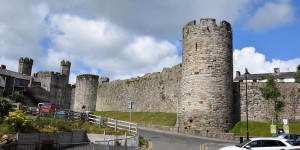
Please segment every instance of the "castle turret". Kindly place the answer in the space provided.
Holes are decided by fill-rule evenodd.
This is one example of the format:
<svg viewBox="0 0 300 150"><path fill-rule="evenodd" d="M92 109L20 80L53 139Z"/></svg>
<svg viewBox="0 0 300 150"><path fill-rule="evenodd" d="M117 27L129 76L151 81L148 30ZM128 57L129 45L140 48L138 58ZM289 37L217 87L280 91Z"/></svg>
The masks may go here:
<svg viewBox="0 0 300 150"><path fill-rule="evenodd" d="M75 94L75 98L72 110L77 111L82 111L83 109L88 110L95 111L96 107L97 91L99 80L99 76L97 75L88 74L85 74L77 76L76 83Z"/></svg>
<svg viewBox="0 0 300 150"><path fill-rule="evenodd" d="M18 71L20 74L24 74L30 76L31 76L33 61L31 58L26 58L28 57L24 58L22 56L19 60L19 66Z"/></svg>
<svg viewBox="0 0 300 150"><path fill-rule="evenodd" d="M66 76L66 80L65 80L67 84L69 82L69 78L71 65L71 62L63 60L62 59L60 69L60 73L61 75L65 75Z"/></svg>
<svg viewBox="0 0 300 150"><path fill-rule="evenodd" d="M216 25L215 19L201 19L199 25L196 24L196 21L192 21L185 25L183 31L182 69L181 94L181 110L180 114L181 116L180 120L181 126L187 129L195 129L206 133L211 132L227 132L233 125L232 119L233 97L233 80L232 47L232 34L231 25L225 21L221 21L220 26Z"/></svg>

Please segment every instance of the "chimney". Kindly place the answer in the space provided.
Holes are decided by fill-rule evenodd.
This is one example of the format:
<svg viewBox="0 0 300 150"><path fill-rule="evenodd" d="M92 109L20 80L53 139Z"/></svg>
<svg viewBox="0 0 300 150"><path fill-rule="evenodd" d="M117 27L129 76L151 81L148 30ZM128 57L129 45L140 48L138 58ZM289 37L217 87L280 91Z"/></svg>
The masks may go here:
<svg viewBox="0 0 300 150"><path fill-rule="evenodd" d="M237 77L241 76L240 71L236 71L236 77Z"/></svg>
<svg viewBox="0 0 300 150"><path fill-rule="evenodd" d="M6 69L6 66L5 65L1 65L1 69Z"/></svg>
<svg viewBox="0 0 300 150"><path fill-rule="evenodd" d="M275 75L279 75L280 73L280 69L278 68L274 68L274 73Z"/></svg>

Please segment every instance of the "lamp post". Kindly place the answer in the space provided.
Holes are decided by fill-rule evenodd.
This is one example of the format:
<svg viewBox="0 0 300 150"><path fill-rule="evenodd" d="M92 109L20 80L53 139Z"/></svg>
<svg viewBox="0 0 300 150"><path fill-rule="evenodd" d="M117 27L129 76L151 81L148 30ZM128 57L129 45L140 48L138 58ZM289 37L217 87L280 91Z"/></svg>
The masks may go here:
<svg viewBox="0 0 300 150"><path fill-rule="evenodd" d="M59 94L59 107L61 104L61 89L58 90Z"/></svg>
<svg viewBox="0 0 300 150"><path fill-rule="evenodd" d="M248 123L248 104L247 89L247 85L248 75L251 73L249 73L247 68L245 68L245 72L246 84L246 140L249 140L249 136Z"/></svg>

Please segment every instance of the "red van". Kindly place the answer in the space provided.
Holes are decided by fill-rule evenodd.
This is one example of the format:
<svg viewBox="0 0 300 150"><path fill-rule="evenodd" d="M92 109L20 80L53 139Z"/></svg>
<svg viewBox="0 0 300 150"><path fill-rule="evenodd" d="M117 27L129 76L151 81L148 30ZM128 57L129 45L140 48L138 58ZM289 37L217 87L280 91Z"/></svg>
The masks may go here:
<svg viewBox="0 0 300 150"><path fill-rule="evenodd" d="M56 105L52 103L43 103L41 107L41 111L39 111L43 114L49 114L56 111L60 109L60 106Z"/></svg>

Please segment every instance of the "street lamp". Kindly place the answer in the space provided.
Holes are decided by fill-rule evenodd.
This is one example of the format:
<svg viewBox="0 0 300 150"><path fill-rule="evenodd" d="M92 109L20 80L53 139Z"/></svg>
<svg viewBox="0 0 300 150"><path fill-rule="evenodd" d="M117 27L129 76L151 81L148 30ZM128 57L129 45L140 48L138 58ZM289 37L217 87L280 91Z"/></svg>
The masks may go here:
<svg viewBox="0 0 300 150"><path fill-rule="evenodd" d="M58 90L59 94L59 107L61 104L61 89Z"/></svg>
<svg viewBox="0 0 300 150"><path fill-rule="evenodd" d="M245 74L244 74L246 78L246 134L247 138L245 139L249 140L249 136L248 123L248 104L247 89L247 82L248 78L247 80L249 74L251 73L249 73L247 68L245 68Z"/></svg>

